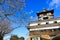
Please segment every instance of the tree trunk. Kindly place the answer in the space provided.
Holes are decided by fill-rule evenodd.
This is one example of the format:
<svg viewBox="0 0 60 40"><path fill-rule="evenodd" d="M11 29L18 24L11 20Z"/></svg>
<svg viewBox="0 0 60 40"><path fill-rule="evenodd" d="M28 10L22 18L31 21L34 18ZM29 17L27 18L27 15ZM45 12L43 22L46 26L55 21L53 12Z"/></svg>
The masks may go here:
<svg viewBox="0 0 60 40"><path fill-rule="evenodd" d="M3 36L0 36L0 40L3 40Z"/></svg>

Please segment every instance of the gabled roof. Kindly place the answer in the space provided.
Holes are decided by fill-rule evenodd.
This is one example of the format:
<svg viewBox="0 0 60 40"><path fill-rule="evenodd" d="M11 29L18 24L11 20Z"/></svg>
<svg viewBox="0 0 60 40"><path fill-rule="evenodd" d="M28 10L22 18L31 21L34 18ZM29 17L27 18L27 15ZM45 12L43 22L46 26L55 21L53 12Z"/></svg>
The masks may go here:
<svg viewBox="0 0 60 40"><path fill-rule="evenodd" d="M48 12L54 13L54 10L48 10L44 11L44 9L42 12L38 12L37 15L38 16L41 14L50 13Z"/></svg>

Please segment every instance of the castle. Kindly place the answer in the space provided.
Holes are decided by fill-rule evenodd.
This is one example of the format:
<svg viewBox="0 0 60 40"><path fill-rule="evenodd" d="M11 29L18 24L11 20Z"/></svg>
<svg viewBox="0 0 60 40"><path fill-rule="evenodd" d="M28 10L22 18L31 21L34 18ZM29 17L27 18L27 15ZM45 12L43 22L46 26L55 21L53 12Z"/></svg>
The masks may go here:
<svg viewBox="0 0 60 40"><path fill-rule="evenodd" d="M45 10L41 10L43 11L41 12L36 13L38 18L38 21L36 22L32 22L28 25L30 26L27 26L27 27L29 31L29 35L28 40L51 40L55 37L59 35L60 35L60 18L54 18L54 10L49 10L43 9Z"/></svg>

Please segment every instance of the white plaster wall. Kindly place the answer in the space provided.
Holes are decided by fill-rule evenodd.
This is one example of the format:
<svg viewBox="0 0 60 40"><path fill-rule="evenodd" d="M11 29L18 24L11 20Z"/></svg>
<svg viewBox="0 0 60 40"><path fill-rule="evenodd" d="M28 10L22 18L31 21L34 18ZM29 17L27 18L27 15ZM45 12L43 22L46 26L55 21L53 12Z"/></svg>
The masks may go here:
<svg viewBox="0 0 60 40"><path fill-rule="evenodd" d="M39 24L37 23L33 23L28 26L35 26Z"/></svg>
<svg viewBox="0 0 60 40"><path fill-rule="evenodd" d="M39 24L41 24L42 25L47 23L45 22L43 22Z"/></svg>
<svg viewBox="0 0 60 40"><path fill-rule="evenodd" d="M42 16L40 19L39 17L39 20L43 20Z"/></svg>
<svg viewBox="0 0 60 40"><path fill-rule="evenodd" d="M49 25L50 24L54 23L54 21L49 21Z"/></svg>
<svg viewBox="0 0 60 40"><path fill-rule="evenodd" d="M51 15L51 13L47 13L47 15Z"/></svg>
<svg viewBox="0 0 60 40"><path fill-rule="evenodd" d="M56 20L55 20L54 19L54 21L53 21L48 21L48 24L53 24L54 22L55 21L58 21L56 22L59 23L60 21L60 20ZM46 24L46 22L42 22L40 23L41 25Z"/></svg>
<svg viewBox="0 0 60 40"><path fill-rule="evenodd" d="M57 21L58 24L60 21L60 20L55 20L53 21L49 21L49 25L50 24L54 23L54 21Z"/></svg>
<svg viewBox="0 0 60 40"><path fill-rule="evenodd" d="M59 23L60 21L60 20L55 20Z"/></svg>

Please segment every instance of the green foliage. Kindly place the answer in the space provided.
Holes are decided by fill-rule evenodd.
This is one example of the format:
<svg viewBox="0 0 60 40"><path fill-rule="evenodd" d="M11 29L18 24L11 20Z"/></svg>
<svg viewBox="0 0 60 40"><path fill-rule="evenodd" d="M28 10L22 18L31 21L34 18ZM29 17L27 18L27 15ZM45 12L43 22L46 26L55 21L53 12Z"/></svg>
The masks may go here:
<svg viewBox="0 0 60 40"><path fill-rule="evenodd" d="M19 40L24 40L24 37L20 37Z"/></svg>
<svg viewBox="0 0 60 40"><path fill-rule="evenodd" d="M12 35L14 36L11 36L10 40L24 40L24 37L20 37L20 38L16 35Z"/></svg>
<svg viewBox="0 0 60 40"><path fill-rule="evenodd" d="M13 35L15 36L11 36L10 40L18 40L19 39L17 35Z"/></svg>

